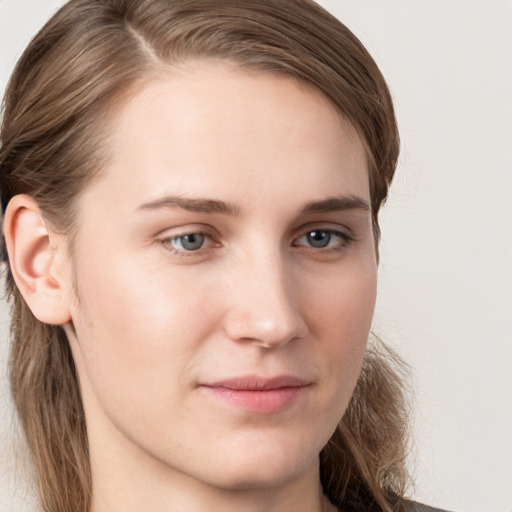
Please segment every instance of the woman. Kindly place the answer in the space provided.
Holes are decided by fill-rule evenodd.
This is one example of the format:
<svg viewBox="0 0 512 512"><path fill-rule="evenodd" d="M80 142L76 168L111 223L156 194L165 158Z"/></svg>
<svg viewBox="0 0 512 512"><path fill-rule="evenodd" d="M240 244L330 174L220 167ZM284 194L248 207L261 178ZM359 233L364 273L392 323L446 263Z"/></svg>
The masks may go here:
<svg viewBox="0 0 512 512"><path fill-rule="evenodd" d="M41 504L48 511L210 510L264 511L377 510L420 510L405 500L406 408L397 358L367 342L375 302L379 231L378 214L394 173L398 152L398 135L390 96L382 75L362 45L340 22L309 0L214 1L210 0L71 0L48 22L26 51L16 69L6 95L0 159L4 233L9 260L7 282L13 310L12 393L37 471Z"/></svg>

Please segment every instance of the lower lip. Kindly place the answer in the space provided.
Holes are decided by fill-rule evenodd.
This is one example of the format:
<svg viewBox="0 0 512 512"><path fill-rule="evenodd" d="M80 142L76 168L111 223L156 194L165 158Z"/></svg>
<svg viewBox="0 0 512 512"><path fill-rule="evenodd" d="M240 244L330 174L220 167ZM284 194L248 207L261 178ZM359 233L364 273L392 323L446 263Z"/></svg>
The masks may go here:
<svg viewBox="0 0 512 512"><path fill-rule="evenodd" d="M268 390L240 390L221 387L214 387L204 386L203 388L207 393L216 398L224 401L251 412L272 413L282 411L292 406L306 390L306 386L302 386L286 387Z"/></svg>

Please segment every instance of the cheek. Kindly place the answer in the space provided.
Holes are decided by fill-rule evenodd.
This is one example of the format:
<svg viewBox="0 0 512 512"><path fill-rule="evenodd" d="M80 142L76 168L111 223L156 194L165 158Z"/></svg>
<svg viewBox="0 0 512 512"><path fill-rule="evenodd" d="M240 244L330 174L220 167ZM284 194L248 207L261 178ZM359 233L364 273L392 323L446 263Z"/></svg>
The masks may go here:
<svg viewBox="0 0 512 512"><path fill-rule="evenodd" d="M333 385L338 385L338 391L348 400L358 378L365 352L372 321L376 298L376 266L370 263L344 270L335 275L323 286L323 291L318 289L308 307L310 328L313 335L319 342L319 346L324 347L324 357L328 368L327 373L333 376Z"/></svg>
<svg viewBox="0 0 512 512"><path fill-rule="evenodd" d="M370 261L366 264L359 263L353 265L349 265L338 272L332 272L316 285L314 293L309 294L308 304L304 307L306 311L311 311L310 318L314 330L320 329L330 333L327 337L333 339L340 338L347 341L353 340L355 344L361 337L366 338L368 335L373 316L376 301L377 279L376 265Z"/></svg>
<svg viewBox="0 0 512 512"><path fill-rule="evenodd" d="M177 279L157 279L143 267L124 265L119 261L114 265L105 265L92 261L87 266L87 273L82 275L78 284L80 308L76 313L74 321L78 339L79 354L83 368L96 395L117 401L122 406L123 396L142 401L150 394L155 400L166 399L164 395L179 393L178 384L181 376L192 363L193 356L216 321L204 307L204 291L191 287ZM200 310L202 322L196 322Z"/></svg>

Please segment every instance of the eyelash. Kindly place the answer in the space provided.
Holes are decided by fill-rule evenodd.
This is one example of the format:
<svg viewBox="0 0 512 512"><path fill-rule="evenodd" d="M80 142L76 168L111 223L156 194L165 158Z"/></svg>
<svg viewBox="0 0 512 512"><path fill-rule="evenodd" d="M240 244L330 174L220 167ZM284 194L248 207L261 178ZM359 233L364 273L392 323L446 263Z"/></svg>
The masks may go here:
<svg viewBox="0 0 512 512"><path fill-rule="evenodd" d="M337 253L346 249L349 244L355 240L354 236L350 235L345 232L330 228L317 227L317 228L310 229L296 239L292 245L295 247L299 246L298 241L303 238L314 233L320 232L329 236L328 245L331 241L332 237L336 237L340 240L335 246L331 247L328 246L324 247L316 247L309 245L307 247L316 251L324 253L332 252Z"/></svg>
<svg viewBox="0 0 512 512"><path fill-rule="evenodd" d="M174 236L165 238L161 240L162 245L169 251L174 254L180 256L187 257L196 255L202 252L203 245L195 250L191 250L181 249L174 247L173 242L184 238L188 236L198 236L203 237L207 240L213 240L212 236L206 233L199 231L192 231L184 233Z"/></svg>
<svg viewBox="0 0 512 512"><path fill-rule="evenodd" d="M353 235L342 231L330 228L315 227L303 232L299 237L295 238L292 244L293 247L299 247L303 246L316 252L321 253L339 253L346 249L348 245L356 240ZM213 238L210 234L200 231L192 231L165 238L160 240L165 249L174 254L181 257L189 257L198 255L204 252L204 250L209 250L203 244L195 250L187 250L183 248L176 248L172 243L188 236L204 237L205 241L209 240L211 245ZM331 241L332 237L337 237L341 241L333 247L318 247L302 245L297 242L301 239L316 232L321 232L329 236L328 245Z"/></svg>

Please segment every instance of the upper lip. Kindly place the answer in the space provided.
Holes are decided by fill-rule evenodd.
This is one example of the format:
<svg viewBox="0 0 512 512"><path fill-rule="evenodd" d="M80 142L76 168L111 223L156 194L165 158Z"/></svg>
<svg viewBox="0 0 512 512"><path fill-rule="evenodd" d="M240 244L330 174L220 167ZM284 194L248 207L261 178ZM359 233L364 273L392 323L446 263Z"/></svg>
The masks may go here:
<svg viewBox="0 0 512 512"><path fill-rule="evenodd" d="M202 386L214 388L221 388L242 391L266 391L294 387L303 387L309 385L309 382L294 376L286 375L282 375L271 377L263 377L252 375L246 376L237 377L206 383Z"/></svg>

